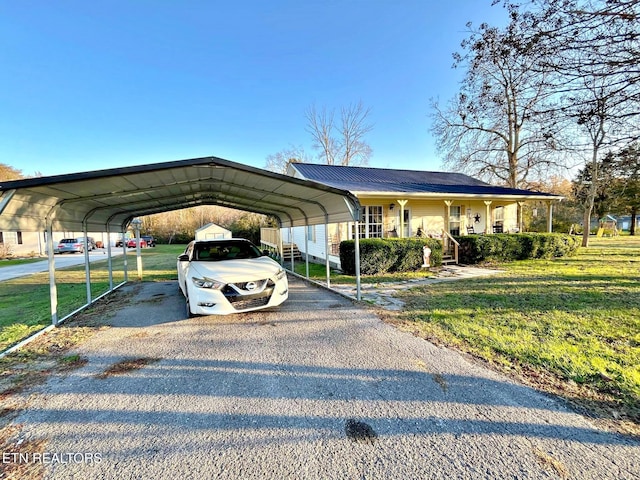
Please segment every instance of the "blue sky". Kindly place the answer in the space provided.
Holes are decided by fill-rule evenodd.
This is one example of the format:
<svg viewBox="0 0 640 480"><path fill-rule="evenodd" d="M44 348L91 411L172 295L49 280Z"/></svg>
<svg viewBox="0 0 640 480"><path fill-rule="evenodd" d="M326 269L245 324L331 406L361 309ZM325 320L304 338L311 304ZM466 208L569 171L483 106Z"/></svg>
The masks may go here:
<svg viewBox="0 0 640 480"><path fill-rule="evenodd" d="M491 0L294 0L236 1L164 0L38 1L23 0L0 2L0 161L29 174L52 175L208 156L215 156L257 167L264 167L267 156L294 145L302 145L308 153L313 153L304 115L309 105L337 109L360 101L372 110L369 118L374 126L367 139L373 150L370 167L442 170L430 132L430 98L448 99L457 91L462 72L452 69L452 54L466 35L466 22L499 24L505 16L501 7L491 7Z"/></svg>

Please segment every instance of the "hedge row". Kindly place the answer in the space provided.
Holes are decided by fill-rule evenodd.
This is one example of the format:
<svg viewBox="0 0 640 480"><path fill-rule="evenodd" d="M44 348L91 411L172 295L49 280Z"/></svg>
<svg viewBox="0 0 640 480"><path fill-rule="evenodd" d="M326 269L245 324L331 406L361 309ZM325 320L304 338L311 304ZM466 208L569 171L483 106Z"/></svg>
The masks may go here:
<svg viewBox="0 0 640 480"><path fill-rule="evenodd" d="M519 234L470 235L455 237L460 244L459 251L459 262L463 264L475 264L483 262L495 261L499 262L517 260L571 256L576 253L580 245L581 238L565 234L543 233L527 233Z"/></svg>
<svg viewBox="0 0 640 480"><path fill-rule="evenodd" d="M439 240L427 238L378 238L374 239L360 239L360 267L361 273L366 275L381 274L389 272L403 272L420 270L423 264L423 246L427 246L431 249L430 266L438 266L442 264L442 244ZM340 242L340 257L341 267L344 273L351 275L355 274L355 242L350 240Z"/></svg>

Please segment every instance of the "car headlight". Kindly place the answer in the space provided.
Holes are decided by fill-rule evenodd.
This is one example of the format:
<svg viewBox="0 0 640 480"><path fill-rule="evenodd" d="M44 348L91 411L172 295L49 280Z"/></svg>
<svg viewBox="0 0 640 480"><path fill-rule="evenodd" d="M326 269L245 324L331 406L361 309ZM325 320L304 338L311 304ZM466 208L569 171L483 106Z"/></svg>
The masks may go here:
<svg viewBox="0 0 640 480"><path fill-rule="evenodd" d="M276 280L280 280L284 278L286 275L286 271L283 269L279 269L275 276Z"/></svg>
<svg viewBox="0 0 640 480"><path fill-rule="evenodd" d="M224 283L219 282L215 280L207 278L202 278L192 277L192 281L197 287L202 288L206 288L220 290L224 285Z"/></svg>

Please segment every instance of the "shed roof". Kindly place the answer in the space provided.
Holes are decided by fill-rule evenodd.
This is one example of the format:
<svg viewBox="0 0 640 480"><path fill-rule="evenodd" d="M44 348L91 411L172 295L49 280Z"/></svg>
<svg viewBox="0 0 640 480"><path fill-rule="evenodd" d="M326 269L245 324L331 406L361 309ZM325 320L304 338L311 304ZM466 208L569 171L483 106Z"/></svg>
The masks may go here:
<svg viewBox="0 0 640 480"><path fill-rule="evenodd" d="M216 205L275 216L283 227L309 225L357 220L359 213L358 199L347 191L313 181L298 179L214 157L199 158L72 174L4 182L0 182L0 230L40 231L45 229L49 217L54 230L82 230L84 226L90 231L118 231L125 228L132 219L139 216L201 205Z"/></svg>
<svg viewBox="0 0 640 480"><path fill-rule="evenodd" d="M492 197L517 197L525 199L561 199L562 197L552 194L527 190L495 186L461 173L408 170L362 167L301 163L294 163L290 166L297 171L302 178L313 180L334 187L349 191L356 195L361 194L374 193L378 194L391 193L422 194L427 195L444 195Z"/></svg>

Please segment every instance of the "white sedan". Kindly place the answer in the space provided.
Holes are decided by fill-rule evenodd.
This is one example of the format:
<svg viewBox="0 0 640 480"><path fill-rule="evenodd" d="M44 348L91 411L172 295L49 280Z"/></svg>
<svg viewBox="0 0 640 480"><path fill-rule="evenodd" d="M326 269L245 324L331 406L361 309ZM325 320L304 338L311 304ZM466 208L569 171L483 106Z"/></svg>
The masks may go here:
<svg viewBox="0 0 640 480"><path fill-rule="evenodd" d="M228 314L251 311L281 305L288 297L288 282L286 273L280 265L247 240L241 239L223 239L221 240L192 241L177 259L178 280L180 288L186 299L186 307L188 315Z"/></svg>

